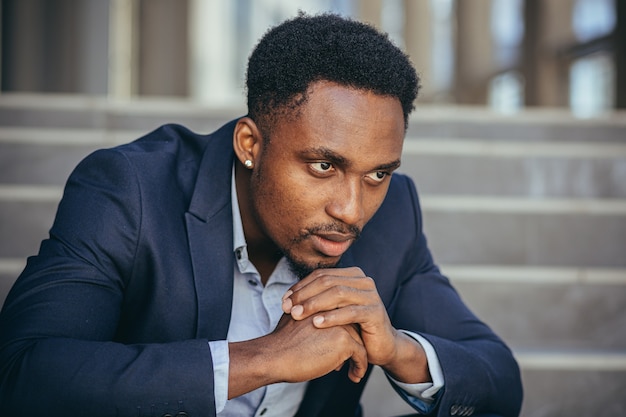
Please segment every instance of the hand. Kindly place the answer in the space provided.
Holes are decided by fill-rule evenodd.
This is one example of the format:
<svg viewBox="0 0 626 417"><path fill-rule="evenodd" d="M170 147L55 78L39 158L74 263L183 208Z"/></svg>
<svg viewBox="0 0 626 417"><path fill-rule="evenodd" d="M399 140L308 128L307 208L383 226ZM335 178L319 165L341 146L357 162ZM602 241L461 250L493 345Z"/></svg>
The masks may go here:
<svg viewBox="0 0 626 417"><path fill-rule="evenodd" d="M283 315L274 331L266 336L243 342L229 343L230 364L229 375L229 398L236 397L259 387L278 382L303 382L323 376L334 370L339 370L348 360L350 364L348 377L357 384L364 376L368 366L367 353L356 328L351 325L316 328L311 318L296 321L290 315Z"/></svg>
<svg viewBox="0 0 626 417"><path fill-rule="evenodd" d="M324 375L333 370L339 370L347 360L350 360L349 378L357 384L365 374L368 364L366 351L356 328L352 325L338 326L330 328L318 328L313 325L312 319L297 321L288 315L283 315L271 336L273 340L273 350L286 366L287 374L284 382L298 382L310 380Z"/></svg>
<svg viewBox="0 0 626 417"><path fill-rule="evenodd" d="M312 319L313 324L320 329L357 324L360 330L360 335L366 350L368 361L373 364L381 366L395 378L401 381L411 383L430 381L425 354L420 344L405 334L396 330L392 325L373 279L366 276L360 268L348 268L318 269L292 286L283 298L283 311L291 315L296 320L305 320ZM405 366L412 362L415 366Z"/></svg>
<svg viewBox="0 0 626 417"><path fill-rule="evenodd" d="M395 354L395 346L394 341L397 333L391 324L383 304L379 296L373 279L366 277L361 268L354 268L318 269L291 287L283 298L283 312L290 314L296 320L301 320L312 317L315 326L321 329L357 323L360 327L361 337L367 350L369 362L376 365L383 365L390 361Z"/></svg>

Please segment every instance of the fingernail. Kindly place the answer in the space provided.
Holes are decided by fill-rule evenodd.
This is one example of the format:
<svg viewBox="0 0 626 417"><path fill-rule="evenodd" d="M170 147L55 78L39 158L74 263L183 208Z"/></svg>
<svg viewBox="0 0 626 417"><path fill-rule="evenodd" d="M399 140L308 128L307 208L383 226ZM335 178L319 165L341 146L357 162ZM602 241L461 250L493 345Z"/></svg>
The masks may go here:
<svg viewBox="0 0 626 417"><path fill-rule="evenodd" d="M303 314L304 309L302 305L296 305L291 308L291 315L294 316L299 316Z"/></svg>
<svg viewBox="0 0 626 417"><path fill-rule="evenodd" d="M291 312L292 308L292 303L291 299L287 298L288 299L284 299L282 303L282 308L284 312L288 314Z"/></svg>
<svg viewBox="0 0 626 417"><path fill-rule="evenodd" d="M282 299L283 301L289 298L293 293L293 291L292 290L288 290L283 296Z"/></svg>
<svg viewBox="0 0 626 417"><path fill-rule="evenodd" d="M318 326L322 325L324 321L324 317L322 316L316 316L313 320L313 321L316 326Z"/></svg>

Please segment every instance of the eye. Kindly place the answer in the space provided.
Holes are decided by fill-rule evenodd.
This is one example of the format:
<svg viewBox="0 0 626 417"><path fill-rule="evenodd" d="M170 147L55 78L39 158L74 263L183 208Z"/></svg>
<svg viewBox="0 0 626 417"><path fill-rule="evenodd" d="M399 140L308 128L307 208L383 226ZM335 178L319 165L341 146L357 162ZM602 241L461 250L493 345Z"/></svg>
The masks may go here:
<svg viewBox="0 0 626 417"><path fill-rule="evenodd" d="M373 181L377 183L380 183L384 181L387 176L389 176L389 173L384 171L376 171L366 175L366 177Z"/></svg>
<svg viewBox="0 0 626 417"><path fill-rule="evenodd" d="M316 172L317 173L322 173L322 174L330 172L333 168L332 164L328 162L315 162L309 164L312 170Z"/></svg>

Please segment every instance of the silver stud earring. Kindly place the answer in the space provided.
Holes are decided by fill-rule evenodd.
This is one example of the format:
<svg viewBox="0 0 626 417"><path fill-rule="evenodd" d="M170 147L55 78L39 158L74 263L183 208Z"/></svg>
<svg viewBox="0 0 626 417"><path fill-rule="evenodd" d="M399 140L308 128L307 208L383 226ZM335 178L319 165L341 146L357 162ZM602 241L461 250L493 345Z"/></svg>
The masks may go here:
<svg viewBox="0 0 626 417"><path fill-rule="evenodd" d="M250 160L248 159L244 161L244 164L246 168L251 169L253 165L253 162Z"/></svg>

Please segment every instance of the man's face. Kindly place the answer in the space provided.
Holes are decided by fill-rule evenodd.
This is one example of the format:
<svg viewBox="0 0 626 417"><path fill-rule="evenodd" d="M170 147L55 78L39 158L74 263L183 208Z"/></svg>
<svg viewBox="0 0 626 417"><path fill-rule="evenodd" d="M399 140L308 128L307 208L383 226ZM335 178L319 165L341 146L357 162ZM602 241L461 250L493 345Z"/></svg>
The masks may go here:
<svg viewBox="0 0 626 417"><path fill-rule="evenodd" d="M308 100L301 106L298 118L278 121L257 156L251 182L251 194L254 216L262 231L287 256L298 275L305 275L315 269L335 265L382 203L388 189L391 173L399 166L404 135L404 119L400 102L395 98L377 95L373 93L349 88L330 82L317 82L312 85Z"/></svg>

